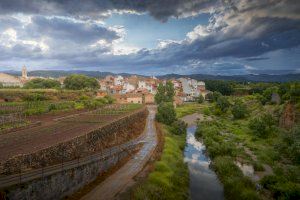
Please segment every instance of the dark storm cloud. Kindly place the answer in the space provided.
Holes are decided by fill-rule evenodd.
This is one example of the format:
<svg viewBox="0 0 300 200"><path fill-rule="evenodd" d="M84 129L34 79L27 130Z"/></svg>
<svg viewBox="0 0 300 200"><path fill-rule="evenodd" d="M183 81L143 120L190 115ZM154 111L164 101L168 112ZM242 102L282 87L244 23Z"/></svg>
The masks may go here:
<svg viewBox="0 0 300 200"><path fill-rule="evenodd" d="M254 61L267 60L271 58L268 57L251 57L244 59L247 61Z"/></svg>
<svg viewBox="0 0 300 200"><path fill-rule="evenodd" d="M32 33L33 36L45 36L57 39L70 40L79 43L85 43L83 44L93 43L100 39L103 39L108 41L112 41L121 37L114 31L98 25L94 23L79 22L69 19L53 17L54 18L48 18L41 16L36 16L31 19L32 23L28 26L26 31Z"/></svg>
<svg viewBox="0 0 300 200"><path fill-rule="evenodd" d="M44 59L57 61L68 66L76 65L94 67L105 66L106 70L117 69L144 71L149 68L164 69L184 69L185 71L203 69L214 73L221 72L243 72L248 71L243 63L226 62L221 65L212 61L224 58L229 58L237 61L262 62L268 59L267 53L294 48L299 48L300 42L300 5L299 0L159 0L146 0L142 1L134 0L35 0L28 1L24 0L0 0L0 32L12 27L17 33L17 41L12 40L6 41L5 37L0 35L0 58ZM189 33L186 38L180 41L169 42L165 46L154 49L142 49L135 53L128 53L128 55L113 55L113 42L123 37L115 30L98 24L93 20L110 16L112 12L147 13L163 23L171 17L185 17L192 16L202 13L211 13L211 18L207 26L199 26ZM31 17L31 22L25 25L9 15L20 13ZM43 49L42 41L48 46L48 50ZM104 40L107 42L91 45L100 40ZM33 45L27 40L33 40L39 43Z"/></svg>
<svg viewBox="0 0 300 200"><path fill-rule="evenodd" d="M213 7L218 0L162 0L158 1L146 0L141 1L133 0L31 0L30 3L26 0L0 0L0 13L6 14L11 13L16 13L20 12L28 14L72 15L86 17L99 17L107 15L108 11L118 10L119 11L140 12L138 13L148 12L155 18L164 21L173 16L176 17L196 15L201 11L209 12L207 10Z"/></svg>

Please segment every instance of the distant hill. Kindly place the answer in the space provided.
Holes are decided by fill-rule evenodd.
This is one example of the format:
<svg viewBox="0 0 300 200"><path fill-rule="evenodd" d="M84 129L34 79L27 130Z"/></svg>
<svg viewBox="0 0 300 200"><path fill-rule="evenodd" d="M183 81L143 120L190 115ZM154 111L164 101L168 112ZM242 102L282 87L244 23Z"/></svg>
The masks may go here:
<svg viewBox="0 0 300 200"><path fill-rule="evenodd" d="M120 75L126 77L133 75L137 75L138 74L119 73L117 74L109 72L90 71L76 70L65 71L63 70L37 70L33 71L28 71L28 76L48 77L52 77L56 78L73 74L81 74L86 75L92 77L98 78L102 78L108 75ZM6 73L17 76L21 76L21 72L19 71L7 71L3 72Z"/></svg>
<svg viewBox="0 0 300 200"><path fill-rule="evenodd" d="M281 82L296 81L300 81L300 73L297 74L286 74L278 75L262 74L256 75L252 74L244 75L234 75L230 76L218 75L196 74L187 75L171 74L161 75L156 78L163 79L168 79L186 77L192 78L198 80L223 80L243 82ZM122 73L101 72L97 71L93 71L73 70L69 71L59 70L38 70L34 71L27 72L29 76L52 77L56 77L67 76L73 74L82 74L93 77L98 78L102 78L108 75L120 75L126 77L133 75L136 75L145 77L146 76L136 74ZM20 76L22 72L14 71L5 71L5 73Z"/></svg>
<svg viewBox="0 0 300 200"><path fill-rule="evenodd" d="M163 79L169 79L174 78L187 77L192 78L198 80L226 80L230 81L247 82L283 82L296 81L300 81L300 74L291 74L273 75L263 74L255 75L251 74L245 75L236 75L228 76L216 75L196 74L186 75L170 74L166 74L168 75L158 76L158 78Z"/></svg>

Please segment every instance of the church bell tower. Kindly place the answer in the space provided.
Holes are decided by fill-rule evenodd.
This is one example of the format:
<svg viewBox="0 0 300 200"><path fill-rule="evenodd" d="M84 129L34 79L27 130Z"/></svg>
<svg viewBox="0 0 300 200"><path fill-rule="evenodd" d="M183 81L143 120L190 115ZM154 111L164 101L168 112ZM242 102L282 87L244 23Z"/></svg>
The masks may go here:
<svg viewBox="0 0 300 200"><path fill-rule="evenodd" d="M27 73L27 71L26 66L23 66L22 69L22 77L23 79L27 79L28 78Z"/></svg>

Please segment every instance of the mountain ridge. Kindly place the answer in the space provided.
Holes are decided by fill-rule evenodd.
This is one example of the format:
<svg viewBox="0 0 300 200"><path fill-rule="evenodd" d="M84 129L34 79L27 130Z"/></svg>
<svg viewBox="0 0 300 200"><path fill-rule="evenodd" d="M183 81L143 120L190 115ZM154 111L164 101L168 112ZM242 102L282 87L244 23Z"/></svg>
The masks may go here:
<svg viewBox="0 0 300 200"><path fill-rule="evenodd" d="M182 77L186 77L191 78L198 80L224 80L228 81L249 82L277 82L300 81L300 73L291 73L287 74L283 74L279 75L273 74L258 74L236 75L220 75L198 74L183 75L179 74L168 74L156 76L157 78L162 79L177 79ZM126 77L133 75L144 77L149 77L149 76L127 73L119 73L105 72L95 71L73 70L68 71L62 70L36 70L30 71L28 73L29 76L52 77L57 78L61 76L67 76L73 74L81 74L97 78L103 78L108 75L120 75ZM2 71L6 73L13 75L20 76L22 72L18 71Z"/></svg>

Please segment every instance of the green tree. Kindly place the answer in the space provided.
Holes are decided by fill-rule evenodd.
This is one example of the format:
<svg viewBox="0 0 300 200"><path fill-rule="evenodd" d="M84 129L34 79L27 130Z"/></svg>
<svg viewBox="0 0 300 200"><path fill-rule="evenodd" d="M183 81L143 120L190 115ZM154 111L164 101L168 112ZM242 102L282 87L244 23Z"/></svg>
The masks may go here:
<svg viewBox="0 0 300 200"><path fill-rule="evenodd" d="M207 80L205 81L206 85L206 88L211 91L215 91L219 92L224 95L230 95L232 94L234 90L233 91L232 83L228 81L216 80Z"/></svg>
<svg viewBox="0 0 300 200"><path fill-rule="evenodd" d="M157 89L157 92L155 96L155 101L158 105L159 104L162 102L173 102L175 93L173 83L167 80L166 85L162 85L164 84L160 83Z"/></svg>
<svg viewBox="0 0 300 200"><path fill-rule="evenodd" d="M166 90L164 89L166 89L162 83L160 83L157 88L157 92L155 96L155 102L158 104L162 103L160 102L165 102L166 100L165 94Z"/></svg>
<svg viewBox="0 0 300 200"><path fill-rule="evenodd" d="M204 97L200 94L198 98L197 96L197 101L200 105L201 104L204 102Z"/></svg>
<svg viewBox="0 0 300 200"><path fill-rule="evenodd" d="M158 110L156 115L156 119L157 121L165 124L170 125L176 120L176 113L172 102L161 102L158 106Z"/></svg>
<svg viewBox="0 0 300 200"><path fill-rule="evenodd" d="M227 111L230 105L230 104L226 97L222 96L220 96L217 100L216 104L216 108L219 109L220 109L220 111L224 113L225 112Z"/></svg>
<svg viewBox="0 0 300 200"><path fill-rule="evenodd" d="M60 82L56 80L48 79L37 78L32 80L31 80L27 82L24 86L24 88L29 89L41 89L56 88L60 88L61 86Z"/></svg>
<svg viewBox="0 0 300 200"><path fill-rule="evenodd" d="M241 119L245 117L247 113L247 108L245 104L240 100L236 100L233 106L232 105L232 109L231 111L235 119Z"/></svg>
<svg viewBox="0 0 300 200"><path fill-rule="evenodd" d="M173 83L171 81L167 81L165 86L166 94L165 92L166 98L166 102L173 102L174 100L174 98L175 92Z"/></svg>
<svg viewBox="0 0 300 200"><path fill-rule="evenodd" d="M3 84L1 82L0 84L0 88L3 88Z"/></svg>
<svg viewBox="0 0 300 200"><path fill-rule="evenodd" d="M91 78L84 75L80 75L74 74L69 76L65 79L64 84L66 89L78 90L85 89L97 89L99 88L99 84L97 80L95 78Z"/></svg>

